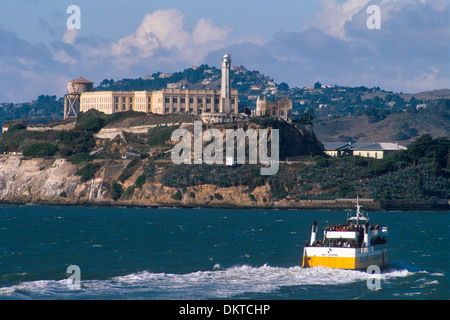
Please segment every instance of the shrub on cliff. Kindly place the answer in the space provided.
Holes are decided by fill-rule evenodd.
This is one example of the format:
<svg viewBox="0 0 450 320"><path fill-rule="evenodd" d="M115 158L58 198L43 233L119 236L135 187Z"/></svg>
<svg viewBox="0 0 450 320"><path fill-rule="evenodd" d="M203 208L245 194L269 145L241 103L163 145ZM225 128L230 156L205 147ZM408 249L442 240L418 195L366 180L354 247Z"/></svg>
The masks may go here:
<svg viewBox="0 0 450 320"><path fill-rule="evenodd" d="M124 193L122 185L116 181L111 185L111 191L110 189L112 199L115 201L119 199L122 195Z"/></svg>
<svg viewBox="0 0 450 320"><path fill-rule="evenodd" d="M51 156L55 155L58 150L57 146L51 143L45 142L41 142L25 146L23 149L23 155L25 156L36 157L40 157Z"/></svg>
<svg viewBox="0 0 450 320"><path fill-rule="evenodd" d="M182 194L180 190L179 191L178 189L176 193L172 195L172 197L174 200L181 201L182 199Z"/></svg>
<svg viewBox="0 0 450 320"><path fill-rule="evenodd" d="M118 118L117 114L109 115L94 109L92 109L86 112L80 112L78 115L76 125L76 129L95 133L99 132L102 128L114 120Z"/></svg>
<svg viewBox="0 0 450 320"><path fill-rule="evenodd" d="M75 174L81 176L81 182L86 182L94 178L95 176L95 174L101 166L99 163L91 164L93 163L88 163L76 172Z"/></svg>
<svg viewBox="0 0 450 320"><path fill-rule="evenodd" d="M95 147L96 143L92 132L88 132L79 130L69 130L67 131L63 131L59 132L58 137L57 136L58 141L62 146L60 149L60 154L63 156L68 156L79 153L88 153L91 149Z"/></svg>
<svg viewBox="0 0 450 320"><path fill-rule="evenodd" d="M146 181L146 176L142 175L141 175L136 179L135 184L135 186L140 189L141 189L144 184Z"/></svg>
<svg viewBox="0 0 450 320"><path fill-rule="evenodd" d="M133 175L140 163L140 159L138 158L134 158L134 159L128 163L127 167L124 169L119 178L119 181L123 183L129 178Z"/></svg>
<svg viewBox="0 0 450 320"><path fill-rule="evenodd" d="M147 142L151 147L165 145L168 140L170 139L172 132L178 128L180 127L178 126L163 126L161 127L157 127L149 129L148 132Z"/></svg>
<svg viewBox="0 0 450 320"><path fill-rule="evenodd" d="M69 157L68 159L72 164L76 165L91 161L95 158L94 157L87 153L78 153Z"/></svg>

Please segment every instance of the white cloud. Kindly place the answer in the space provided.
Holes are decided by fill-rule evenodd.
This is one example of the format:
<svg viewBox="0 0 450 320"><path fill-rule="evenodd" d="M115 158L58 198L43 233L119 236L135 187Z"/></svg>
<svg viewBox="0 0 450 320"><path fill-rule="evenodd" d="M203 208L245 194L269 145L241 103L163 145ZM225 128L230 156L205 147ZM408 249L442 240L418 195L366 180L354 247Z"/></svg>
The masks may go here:
<svg viewBox="0 0 450 320"><path fill-rule="evenodd" d="M141 24L137 29L135 33L131 34L112 44L112 52L114 56L119 57L133 53L138 55L143 58L151 57L159 48L170 49L179 49L186 45L189 37L188 33L183 28L184 15L177 9L171 9L167 10L158 10L151 14L147 14Z"/></svg>
<svg viewBox="0 0 450 320"><path fill-rule="evenodd" d="M319 0L322 4L322 9L309 24L305 25L304 30L311 28L316 28L329 35L345 40L350 40L351 36L346 31L346 25L353 22L354 19L358 14L364 17L364 22L361 26L366 26L365 21L371 15L366 13L368 5L378 5L381 10L381 19L383 24L392 19L392 17L398 16L398 12L407 6L412 6L427 5L437 11L443 11L448 5L448 0L346 0L343 2L338 2L338 0Z"/></svg>
<svg viewBox="0 0 450 320"><path fill-rule="evenodd" d="M230 32L231 32L231 28L227 27L220 27L214 26L213 22L209 19L201 18L197 23L192 32L191 38L194 43L199 44L203 44L214 41L221 41L227 38Z"/></svg>
<svg viewBox="0 0 450 320"><path fill-rule="evenodd" d="M319 0L322 4L323 8L315 17L312 23L306 26L305 29L312 28L310 27L316 28L327 34L343 39L347 39L344 27L346 22L351 21L354 15L363 9L371 0L348 0L343 3L337 3L336 0Z"/></svg>
<svg viewBox="0 0 450 320"><path fill-rule="evenodd" d="M63 42L67 44L74 45L75 42L78 36L78 30L76 29L67 29L64 34L63 37Z"/></svg>
<svg viewBox="0 0 450 320"><path fill-rule="evenodd" d="M194 27L192 31L185 30L184 25L185 15L179 10L175 8L166 10L158 10L150 14L147 14L138 28L135 33L129 35L115 42L111 46L112 57L120 59L121 63L134 64L141 62L143 58L155 57L166 61L181 61L195 64L201 62L207 54L213 50L218 49L225 46L225 42L232 28L215 26L210 19L201 18Z"/></svg>
<svg viewBox="0 0 450 320"><path fill-rule="evenodd" d="M77 63L78 61L78 60L67 53L64 49L61 49L54 52L53 53L53 59L58 62L64 63L68 63L73 65Z"/></svg>

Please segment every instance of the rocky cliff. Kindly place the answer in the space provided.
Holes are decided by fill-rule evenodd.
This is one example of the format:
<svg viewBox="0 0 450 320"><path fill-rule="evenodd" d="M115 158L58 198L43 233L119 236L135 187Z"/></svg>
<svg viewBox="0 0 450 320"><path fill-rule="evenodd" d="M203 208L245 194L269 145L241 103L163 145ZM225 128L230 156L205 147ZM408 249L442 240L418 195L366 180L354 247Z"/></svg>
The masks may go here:
<svg viewBox="0 0 450 320"><path fill-rule="evenodd" d="M99 161L100 166L94 178L86 182L81 182L81 177L75 174L79 168L65 159L43 159L37 158L27 159L15 156L5 156L0 158L0 201L4 203L64 204L117 205L158 206L172 205L177 206L218 206L222 207L257 206L257 202L262 203L264 198L266 202L270 187L266 185L255 188L252 192L253 197L242 197L247 186L235 186L227 188L222 188L215 185L199 185L185 188L181 194L181 198L174 196L180 189L168 187L157 181L146 182L139 188L134 187L135 180L142 174L143 164L137 167L134 174L123 183L123 190L134 190L115 201L111 197L110 186L113 181L119 178L123 168L131 161L127 160L119 160L112 163L108 161ZM118 166L119 170L113 170Z"/></svg>

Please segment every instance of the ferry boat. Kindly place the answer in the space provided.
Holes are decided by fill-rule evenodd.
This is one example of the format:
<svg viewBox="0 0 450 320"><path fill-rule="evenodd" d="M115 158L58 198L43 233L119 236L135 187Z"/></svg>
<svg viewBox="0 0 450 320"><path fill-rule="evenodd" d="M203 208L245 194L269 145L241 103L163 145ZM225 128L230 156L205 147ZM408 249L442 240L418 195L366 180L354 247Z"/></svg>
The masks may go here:
<svg viewBox="0 0 450 320"><path fill-rule="evenodd" d="M322 241L317 239L317 223L315 220L312 228L310 242L304 246L302 268L317 267L322 267L346 269L367 269L370 265L375 265L381 268L388 264L387 243L388 232L387 227L382 227L370 225L368 214L360 211L359 198L356 207L356 215L351 217L347 214L347 224L326 226L324 232Z"/></svg>

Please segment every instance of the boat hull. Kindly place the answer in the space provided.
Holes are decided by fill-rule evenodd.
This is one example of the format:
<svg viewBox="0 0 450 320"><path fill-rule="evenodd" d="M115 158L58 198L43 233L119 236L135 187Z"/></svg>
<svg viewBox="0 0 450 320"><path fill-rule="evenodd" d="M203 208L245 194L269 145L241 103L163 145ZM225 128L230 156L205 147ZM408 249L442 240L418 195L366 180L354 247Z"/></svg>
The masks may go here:
<svg viewBox="0 0 450 320"><path fill-rule="evenodd" d="M388 264L388 258L387 249L383 246L372 246L374 247L364 248L318 247L305 247L304 250L302 268L317 267L321 267L345 269L366 269L372 265L376 265L382 268Z"/></svg>

